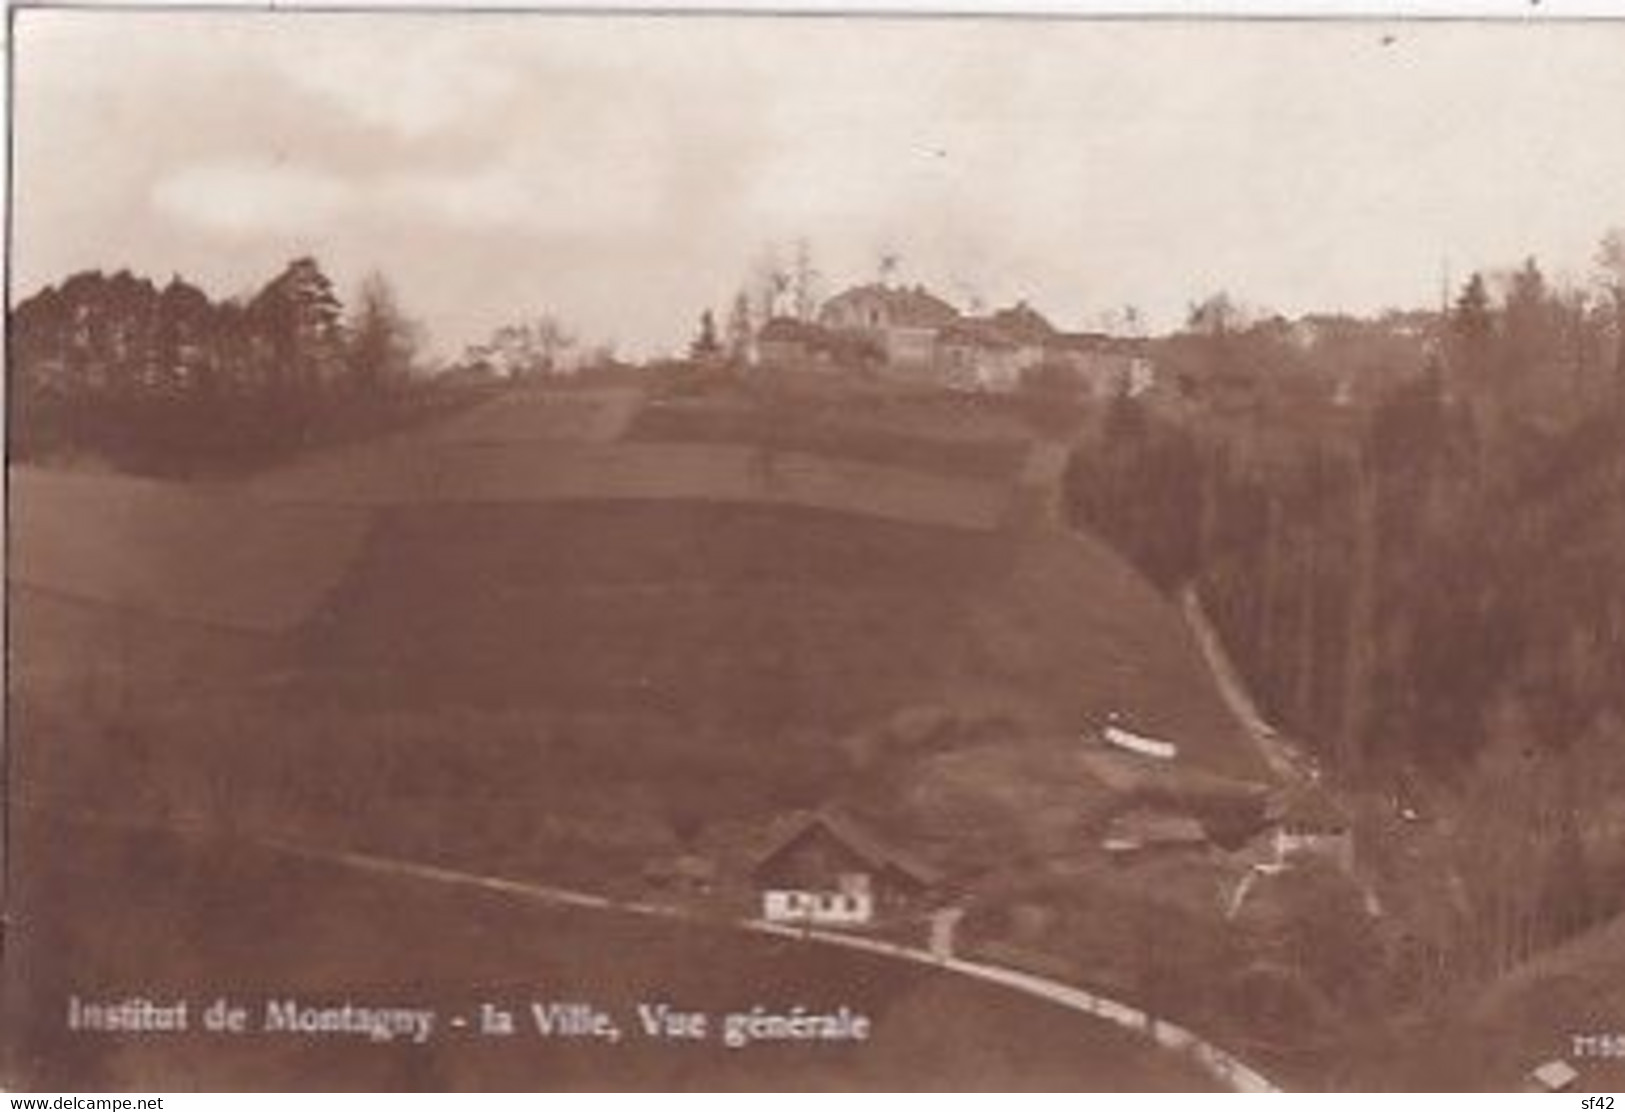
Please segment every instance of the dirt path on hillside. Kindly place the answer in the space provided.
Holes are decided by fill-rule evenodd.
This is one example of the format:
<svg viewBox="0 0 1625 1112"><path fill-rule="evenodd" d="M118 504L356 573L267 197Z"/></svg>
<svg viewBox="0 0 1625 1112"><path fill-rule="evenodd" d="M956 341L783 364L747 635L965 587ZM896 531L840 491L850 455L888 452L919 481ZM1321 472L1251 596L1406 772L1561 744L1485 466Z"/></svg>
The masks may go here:
<svg viewBox="0 0 1625 1112"><path fill-rule="evenodd" d="M1313 765L1309 759L1280 737L1279 733L1263 716L1230 659L1216 631L1208 619L1194 588L1188 585L1179 592L1180 608L1225 704L1271 770L1283 780L1294 783L1311 779Z"/></svg>

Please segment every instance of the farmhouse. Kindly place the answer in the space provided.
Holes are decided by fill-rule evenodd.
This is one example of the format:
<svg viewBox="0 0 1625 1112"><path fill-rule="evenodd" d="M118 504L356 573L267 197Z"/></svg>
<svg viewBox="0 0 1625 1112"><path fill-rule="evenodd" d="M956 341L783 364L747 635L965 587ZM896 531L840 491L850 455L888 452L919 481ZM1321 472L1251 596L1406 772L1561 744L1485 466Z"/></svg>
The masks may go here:
<svg viewBox="0 0 1625 1112"><path fill-rule="evenodd" d="M889 844L850 817L826 811L797 816L785 825L756 861L751 876L761 896L763 916L770 921L837 927L864 927L881 918L920 908L942 881L942 874L934 867Z"/></svg>

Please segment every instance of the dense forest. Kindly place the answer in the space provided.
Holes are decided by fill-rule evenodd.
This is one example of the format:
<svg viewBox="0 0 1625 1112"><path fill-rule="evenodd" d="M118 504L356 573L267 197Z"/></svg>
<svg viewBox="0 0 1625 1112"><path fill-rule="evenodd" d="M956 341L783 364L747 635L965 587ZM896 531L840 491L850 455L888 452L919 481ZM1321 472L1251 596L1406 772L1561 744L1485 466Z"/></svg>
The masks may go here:
<svg viewBox="0 0 1625 1112"><path fill-rule="evenodd" d="M376 274L362 283L348 313L315 259L300 258L248 298L216 302L178 277L162 287L129 273L83 272L20 302L11 315L9 343L11 382L10 451L13 459L94 458L121 469L162 474L182 474L256 464L314 443L378 430L426 403L413 375L417 330L403 315L387 282Z"/></svg>
<svg viewBox="0 0 1625 1112"><path fill-rule="evenodd" d="M1458 854L1451 871L1464 882L1473 939L1454 938L1457 959L1491 972L1620 908L1618 846L1607 864L1588 859L1579 818L1607 805L1625 770L1625 269L1615 269L1602 297L1550 283L1534 260L1503 276L1473 275L1440 312L1393 314L1375 320L1245 321L1221 298L1193 313L1190 328L1162 343L1165 397L1118 399L1071 461L1066 488L1073 521L1105 535L1169 592L1194 589L1268 714L1347 790L1393 801L1395 811L1437 805L1477 851Z"/></svg>

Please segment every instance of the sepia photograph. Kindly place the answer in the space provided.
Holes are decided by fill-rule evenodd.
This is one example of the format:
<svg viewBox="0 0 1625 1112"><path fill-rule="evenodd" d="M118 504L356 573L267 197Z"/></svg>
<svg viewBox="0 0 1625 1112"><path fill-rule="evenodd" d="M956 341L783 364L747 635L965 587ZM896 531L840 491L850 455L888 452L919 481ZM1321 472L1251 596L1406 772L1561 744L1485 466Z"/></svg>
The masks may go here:
<svg viewBox="0 0 1625 1112"><path fill-rule="evenodd" d="M422 9L292 10L121 5L12 8L6 261L4 891L0 930L0 1087L13 1093L937 1092L1568 1093L1625 1092L1625 20L1213 17Z"/></svg>

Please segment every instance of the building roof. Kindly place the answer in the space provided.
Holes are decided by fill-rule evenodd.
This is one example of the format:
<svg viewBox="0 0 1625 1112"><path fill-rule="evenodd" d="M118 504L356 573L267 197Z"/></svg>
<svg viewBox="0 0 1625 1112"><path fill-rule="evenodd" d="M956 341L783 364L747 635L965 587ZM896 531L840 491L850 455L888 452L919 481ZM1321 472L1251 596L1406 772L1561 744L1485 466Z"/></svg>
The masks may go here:
<svg viewBox="0 0 1625 1112"><path fill-rule="evenodd" d="M1019 344L1045 344L1057 335L1057 331L1050 321L1024 301L1020 301L1014 306L999 310L992 315L991 320L1007 337Z"/></svg>
<svg viewBox="0 0 1625 1112"><path fill-rule="evenodd" d="M876 302L885 306L888 321L891 325L910 327L940 327L957 318L959 313L952 305L918 285L911 287L891 287L874 283L851 288L829 299L824 306L826 310L834 306L842 306L849 302L865 303Z"/></svg>
<svg viewBox="0 0 1625 1112"><path fill-rule="evenodd" d="M821 829L875 869L893 869L921 886L930 887L942 882L943 874L937 867L887 842L855 819L835 811L821 810L793 815L778 827L765 850L757 856L755 869L760 870L787 851L809 834Z"/></svg>

